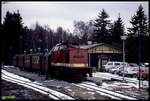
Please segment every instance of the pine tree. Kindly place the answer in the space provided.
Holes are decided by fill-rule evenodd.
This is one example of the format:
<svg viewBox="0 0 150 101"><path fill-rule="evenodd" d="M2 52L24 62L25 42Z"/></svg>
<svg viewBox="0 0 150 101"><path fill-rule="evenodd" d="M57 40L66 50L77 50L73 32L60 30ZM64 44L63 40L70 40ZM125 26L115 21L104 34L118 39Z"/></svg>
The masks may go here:
<svg viewBox="0 0 150 101"><path fill-rule="evenodd" d="M128 34L129 38L127 40L127 49L128 53L127 56L127 60L131 61L135 61L135 59L137 63L138 57L138 51L139 33L141 38L142 39L140 39L142 43L141 45L142 45L141 53L142 59L141 61L149 61L149 44L148 46L149 42L148 39L149 35L148 28L148 22L147 17L144 13L144 11L142 5L140 5L137 10L135 15L132 17L130 22L132 26L131 28L128 28Z"/></svg>
<svg viewBox="0 0 150 101"><path fill-rule="evenodd" d="M94 38L96 42L109 42L110 36L109 30L108 27L109 29L110 20L108 20L109 16L105 11L103 8L102 10L99 14L97 19L95 20L95 24L96 30L94 30Z"/></svg>
<svg viewBox="0 0 150 101"><path fill-rule="evenodd" d="M121 42L121 40L120 35L121 37L124 33L125 35L123 22L120 16L120 13L119 16L117 20L115 21L114 22L111 29L112 39L113 42L120 44Z"/></svg>
<svg viewBox="0 0 150 101"><path fill-rule="evenodd" d="M19 11L12 13L11 14L8 10L4 19L4 21L2 25L2 32L1 36L3 37L2 45L3 44L2 46L4 46L3 51L3 53L2 53L4 57L5 58L3 58L6 64L8 63L9 54L11 53L11 55L13 55L19 53L20 49L20 41L19 37L22 36L23 32L23 27L22 18L19 12ZM9 48L12 47L11 51L9 51Z"/></svg>
<svg viewBox="0 0 150 101"><path fill-rule="evenodd" d="M132 26L131 28L128 28L128 32L130 32L127 34L132 35L136 35L139 33L137 33L139 28L141 35L146 35L147 37L148 33L148 22L147 17L144 13L144 11L142 6L141 4L138 8L138 9L135 15L132 17L130 22Z"/></svg>

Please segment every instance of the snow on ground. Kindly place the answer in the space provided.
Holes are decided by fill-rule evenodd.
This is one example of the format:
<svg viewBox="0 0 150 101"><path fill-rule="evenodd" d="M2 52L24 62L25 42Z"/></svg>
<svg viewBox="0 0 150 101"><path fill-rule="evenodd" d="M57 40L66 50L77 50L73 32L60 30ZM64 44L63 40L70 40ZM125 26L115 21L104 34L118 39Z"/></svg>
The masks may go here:
<svg viewBox="0 0 150 101"><path fill-rule="evenodd" d="M40 90L38 90L41 89L42 89L53 94L62 98L63 99L69 99L73 100L74 99L66 95L53 90L42 86L37 85L33 82L28 79L25 78L14 74L12 73L10 73L2 69L2 73L7 74L5 75L2 74L2 78L6 80L11 82L16 83L18 82L16 81L22 82L17 84L24 86L25 87L26 87L30 88L44 94L49 94L44 92ZM12 79L9 78L9 76L14 77L18 79L20 80L13 79L11 78ZM57 98L52 96L49 97L53 98L57 100ZM38 89L37 90L36 88L40 88ZM9 80L7 80L7 79L11 79ZM27 85L25 84L30 84L28 85ZM32 86L28 86L30 85L31 85ZM35 88L33 87L37 87ZM24 81L21 81L22 80Z"/></svg>
<svg viewBox="0 0 150 101"><path fill-rule="evenodd" d="M3 79L10 82L15 83L19 84L17 85L22 85L23 86L31 89L46 95L48 95L48 93L45 92L38 89L32 87L25 84L23 84L16 82L19 80L13 81L15 79L11 79L11 81L6 78L3 78L3 75L2 78ZM51 98L56 100L60 100L56 97L51 95L49 95L50 97Z"/></svg>
<svg viewBox="0 0 150 101"><path fill-rule="evenodd" d="M55 80L46 80L42 83L44 84L48 83L49 85L59 87L57 88L62 87L67 87L72 86L70 85L72 84L62 80L57 80L53 79Z"/></svg>
<svg viewBox="0 0 150 101"><path fill-rule="evenodd" d="M106 96L107 96L113 99L117 99L120 100L120 98L115 97L102 92L98 91L95 91L101 95ZM94 90L85 86L79 85L75 85L82 88L84 88L90 91L94 91Z"/></svg>
<svg viewBox="0 0 150 101"><path fill-rule="evenodd" d="M5 68L11 68L9 67L14 68L15 68L15 66L9 65L4 65Z"/></svg>
<svg viewBox="0 0 150 101"><path fill-rule="evenodd" d="M132 83L128 83L116 82L111 83L111 85L107 83L104 82L102 85L102 88L111 88L109 87L114 88L132 88L130 87L140 88L138 86Z"/></svg>
<svg viewBox="0 0 150 101"><path fill-rule="evenodd" d="M89 87L94 89L97 90L111 94L116 96L119 97L125 98L131 100L137 100L135 99L121 94L116 93L112 91L110 91L100 88L98 88L94 86L84 84L80 84L86 87Z"/></svg>
<svg viewBox="0 0 150 101"><path fill-rule="evenodd" d="M140 99L144 100L149 99L149 81L144 80L143 82L141 79L141 89L139 89L139 80L136 78L125 77L125 81L123 81L123 77L116 74L107 73L101 72L95 72L97 73L93 73L93 77L100 78L102 79L102 84L99 86L101 87L105 89L106 89L117 92L123 94L124 94L128 96L137 97L135 98ZM94 85L93 83L92 85Z"/></svg>
<svg viewBox="0 0 150 101"><path fill-rule="evenodd" d="M139 81L135 78L124 77L126 78L124 79L128 82L114 81L110 80L113 78L122 80L122 77L118 75L109 73L99 72L95 72L97 73L93 73L93 78L95 78L97 80L106 80L106 82L104 81L102 81L102 85L99 87L105 88L111 90L113 90L114 87L115 89L120 87L121 88L131 88L133 87L138 89L138 83ZM2 73L5 73L6 75L14 77L28 82L32 82L32 86L34 84L43 85L52 86L59 88L63 87L64 88L71 92L72 94L70 95L74 95L75 91L71 89L71 86L74 84L70 83L66 82L67 81L53 79L40 81L32 81L26 78L16 75L12 74L14 73L7 72L7 71L2 69ZM92 89L85 87L85 89L90 90L85 93L84 91L84 94L88 93L87 94L87 95L90 94L94 94ZM148 88L149 86L149 85L148 81L143 81L143 87ZM95 92L98 93L101 95L107 96L109 95L102 92ZM45 89L46 91L53 92L55 94L55 92L52 91L45 87L44 88L42 87L41 89ZM87 83L91 84L89 85L98 86L95 83L89 82L85 82ZM13 66L4 66L7 68L9 67L17 69ZM90 99L96 99L92 96L90 97L88 98ZM114 96L108 96L112 98L114 99L118 99L114 97L112 97ZM135 92L132 93L136 93L133 95L139 95ZM58 95L59 95L59 94L56 93L57 96ZM66 99L67 99L67 97L63 98ZM109 81L111 82L107 82L107 80ZM28 74L32 75L29 73L28 73ZM37 75L36 73L35 75ZM79 84L78 86L80 86ZM117 92L119 92L118 90ZM63 97L62 95L59 96L62 96ZM42 91L41 92L42 94Z"/></svg>
<svg viewBox="0 0 150 101"><path fill-rule="evenodd" d="M1 69L2 73L6 74L4 75L10 76L17 79L23 80L29 82L30 82L32 81L28 79L14 74L9 72L7 72L7 71L2 69L2 71Z"/></svg>
<svg viewBox="0 0 150 101"><path fill-rule="evenodd" d="M119 80L123 80L123 77L120 76L116 74L107 73L103 72L105 73L101 72L95 72L97 73L93 73L93 77L97 77L107 80L111 80L111 78L114 78ZM138 88L139 86L139 80L136 79L138 78L133 78L125 77L125 79L124 77L125 81L129 82L128 83L124 83L124 86L126 84L126 86L131 87L132 86ZM148 88L149 86L149 82L145 80L146 81L142 81L141 79L141 86L144 88ZM120 84L115 83L114 85L116 85L116 86ZM103 85L105 85L104 83Z"/></svg>

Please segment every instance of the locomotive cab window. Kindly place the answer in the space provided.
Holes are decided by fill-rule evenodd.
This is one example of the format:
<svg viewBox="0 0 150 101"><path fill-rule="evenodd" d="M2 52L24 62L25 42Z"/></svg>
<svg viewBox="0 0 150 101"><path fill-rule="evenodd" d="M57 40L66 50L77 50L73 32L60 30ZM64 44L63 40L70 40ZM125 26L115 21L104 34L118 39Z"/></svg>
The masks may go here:
<svg viewBox="0 0 150 101"><path fill-rule="evenodd" d="M58 48L61 50L63 50L67 49L67 46L66 45L62 45Z"/></svg>
<svg viewBox="0 0 150 101"><path fill-rule="evenodd" d="M59 46L56 46L53 51L58 51Z"/></svg>
<svg viewBox="0 0 150 101"><path fill-rule="evenodd" d="M80 47L76 45L72 45L73 48L80 48Z"/></svg>

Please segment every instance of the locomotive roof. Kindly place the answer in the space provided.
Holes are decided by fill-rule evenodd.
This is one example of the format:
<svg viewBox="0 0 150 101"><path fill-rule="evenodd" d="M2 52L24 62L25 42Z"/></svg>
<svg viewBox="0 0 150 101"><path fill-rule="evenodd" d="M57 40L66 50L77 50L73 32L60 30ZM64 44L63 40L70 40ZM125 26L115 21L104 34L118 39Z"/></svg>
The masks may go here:
<svg viewBox="0 0 150 101"><path fill-rule="evenodd" d="M75 43L58 43L57 45L56 43L56 47L55 45L50 52L51 54L51 51L57 51L58 49L62 50L66 50L70 47L71 48L80 48L79 44Z"/></svg>

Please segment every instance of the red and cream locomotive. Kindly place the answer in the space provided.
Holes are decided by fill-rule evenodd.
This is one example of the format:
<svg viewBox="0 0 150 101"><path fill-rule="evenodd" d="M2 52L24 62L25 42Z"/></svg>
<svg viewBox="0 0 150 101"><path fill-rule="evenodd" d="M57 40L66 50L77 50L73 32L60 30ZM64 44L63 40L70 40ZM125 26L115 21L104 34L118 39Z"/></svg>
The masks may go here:
<svg viewBox="0 0 150 101"><path fill-rule="evenodd" d="M52 77L56 77L60 79L73 80L71 79L80 80L85 79L89 73L89 76L92 76L92 68L88 67L88 50L80 48L81 47L77 44L69 43L59 43L61 44L57 44L55 47L54 46L50 52L42 53L38 53L19 55L15 55L13 59L13 62L15 66L33 71L39 71L42 73L46 73L50 75Z"/></svg>

